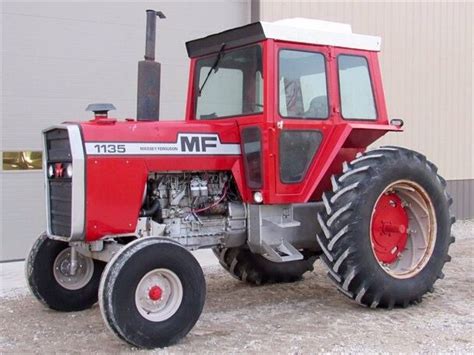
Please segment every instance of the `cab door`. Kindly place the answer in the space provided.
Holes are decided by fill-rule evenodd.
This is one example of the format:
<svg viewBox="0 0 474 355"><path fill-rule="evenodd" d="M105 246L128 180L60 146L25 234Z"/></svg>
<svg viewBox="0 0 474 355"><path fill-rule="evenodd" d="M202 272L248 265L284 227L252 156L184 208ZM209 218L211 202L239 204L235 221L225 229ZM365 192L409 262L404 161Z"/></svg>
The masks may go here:
<svg viewBox="0 0 474 355"><path fill-rule="evenodd" d="M297 44L278 43L276 47L275 56L277 70L276 74L275 123L275 132L274 151L276 156L275 173L275 196L277 202L300 202L302 193L308 186L308 173L314 165L325 137L334 126L332 122L334 114L331 103L332 95L329 95L329 64L330 60L328 47L322 46L308 46Z"/></svg>

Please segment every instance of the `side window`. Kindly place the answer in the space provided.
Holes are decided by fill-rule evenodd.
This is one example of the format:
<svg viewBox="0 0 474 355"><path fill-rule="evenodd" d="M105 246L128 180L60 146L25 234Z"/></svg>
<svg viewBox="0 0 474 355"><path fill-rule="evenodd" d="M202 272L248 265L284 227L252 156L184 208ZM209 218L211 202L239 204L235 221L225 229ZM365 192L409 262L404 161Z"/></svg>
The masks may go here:
<svg viewBox="0 0 474 355"><path fill-rule="evenodd" d="M346 119L359 119L363 120L370 119L376 119L376 112L367 60L365 57L348 55L339 55L338 60L339 80L341 103L342 116Z"/></svg>
<svg viewBox="0 0 474 355"><path fill-rule="evenodd" d="M309 167L322 141L322 135L320 131L286 130L282 130L279 139L280 173L280 178L283 183L297 183L303 181Z"/></svg>
<svg viewBox="0 0 474 355"><path fill-rule="evenodd" d="M237 115L242 113L243 91L243 74L242 70L236 69L221 68L214 74L214 78L206 83L206 95L199 96L199 103L196 114L201 119ZM199 87L201 87L210 68L206 66L201 68L200 73L200 78Z"/></svg>
<svg viewBox="0 0 474 355"><path fill-rule="evenodd" d="M290 118L323 119L328 117L328 103L325 58L321 53L291 50L281 50L279 53L279 112L282 117Z"/></svg>
<svg viewBox="0 0 474 355"><path fill-rule="evenodd" d="M259 127L246 127L241 131L244 161L247 183L250 188L260 188L262 185L262 153L261 132Z"/></svg>

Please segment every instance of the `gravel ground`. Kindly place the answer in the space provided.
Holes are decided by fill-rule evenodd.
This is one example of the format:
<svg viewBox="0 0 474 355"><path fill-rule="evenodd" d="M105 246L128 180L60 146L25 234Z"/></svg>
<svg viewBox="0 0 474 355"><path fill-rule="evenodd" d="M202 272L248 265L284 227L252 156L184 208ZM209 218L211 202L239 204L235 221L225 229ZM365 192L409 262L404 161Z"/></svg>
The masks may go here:
<svg viewBox="0 0 474 355"><path fill-rule="evenodd" d="M420 305L389 311L368 309L359 306L342 296L328 280L318 261L314 273L306 274L304 280L293 284L251 287L233 279L219 267L205 267L208 290L207 301L202 316L190 334L178 344L154 353L276 353L353 352L439 352L474 353L473 267L474 249L474 221L457 222L453 231L458 241L451 247L452 262L445 267L446 279L437 282L434 293L426 295ZM0 352L38 352L42 353L61 352L146 352L131 347L117 339L106 329L97 306L89 310L76 313L59 313L43 308L29 293L17 293L0 299Z"/></svg>

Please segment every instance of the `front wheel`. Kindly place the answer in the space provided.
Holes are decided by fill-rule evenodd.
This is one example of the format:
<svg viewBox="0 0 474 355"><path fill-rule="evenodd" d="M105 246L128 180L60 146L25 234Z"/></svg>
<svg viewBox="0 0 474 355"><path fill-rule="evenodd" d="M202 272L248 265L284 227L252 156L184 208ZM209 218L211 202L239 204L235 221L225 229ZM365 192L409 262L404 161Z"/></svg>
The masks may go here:
<svg viewBox="0 0 474 355"><path fill-rule="evenodd" d="M164 347L174 344L188 333L197 321L202 311L205 300L206 288L203 273L199 264L191 253L183 247L165 239L153 237L149 237L133 241L120 250L108 264L101 281L99 292L99 301L102 315L106 323L116 336L137 347L146 348Z"/></svg>
<svg viewBox="0 0 474 355"><path fill-rule="evenodd" d="M343 174L333 178L333 192L324 194L325 211L317 216L323 232L317 238L324 253L320 258L327 267L329 275L343 294L366 306L389 308L396 306L405 307L412 303L420 302L425 293L432 290L436 280L443 277L442 269L446 261L450 260L448 253L449 245L455 240L450 235L451 226L454 221L450 214L451 199L445 190L446 183L437 173L436 167L421 154L399 147L384 147L364 153L348 164L344 164Z"/></svg>
<svg viewBox="0 0 474 355"><path fill-rule="evenodd" d="M25 265L25 270L28 286L35 297L43 304L52 309L66 312L83 310L89 308L97 302L97 294L101 275L105 265L103 262L92 259L77 253L76 258L77 262L77 266L73 272L71 269L71 254L72 250L68 243L51 239L46 236L46 234L42 234L35 242L30 252Z"/></svg>

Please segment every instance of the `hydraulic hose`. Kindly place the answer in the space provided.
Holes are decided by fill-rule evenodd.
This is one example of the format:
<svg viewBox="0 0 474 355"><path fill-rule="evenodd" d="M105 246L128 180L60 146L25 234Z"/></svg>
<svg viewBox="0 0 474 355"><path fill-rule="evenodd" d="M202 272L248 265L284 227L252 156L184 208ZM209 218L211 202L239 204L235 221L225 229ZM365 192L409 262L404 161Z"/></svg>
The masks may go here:
<svg viewBox="0 0 474 355"><path fill-rule="evenodd" d="M153 217L161 208L160 202L159 199L155 199L155 200L152 205L149 209L144 208L140 210L139 217Z"/></svg>

